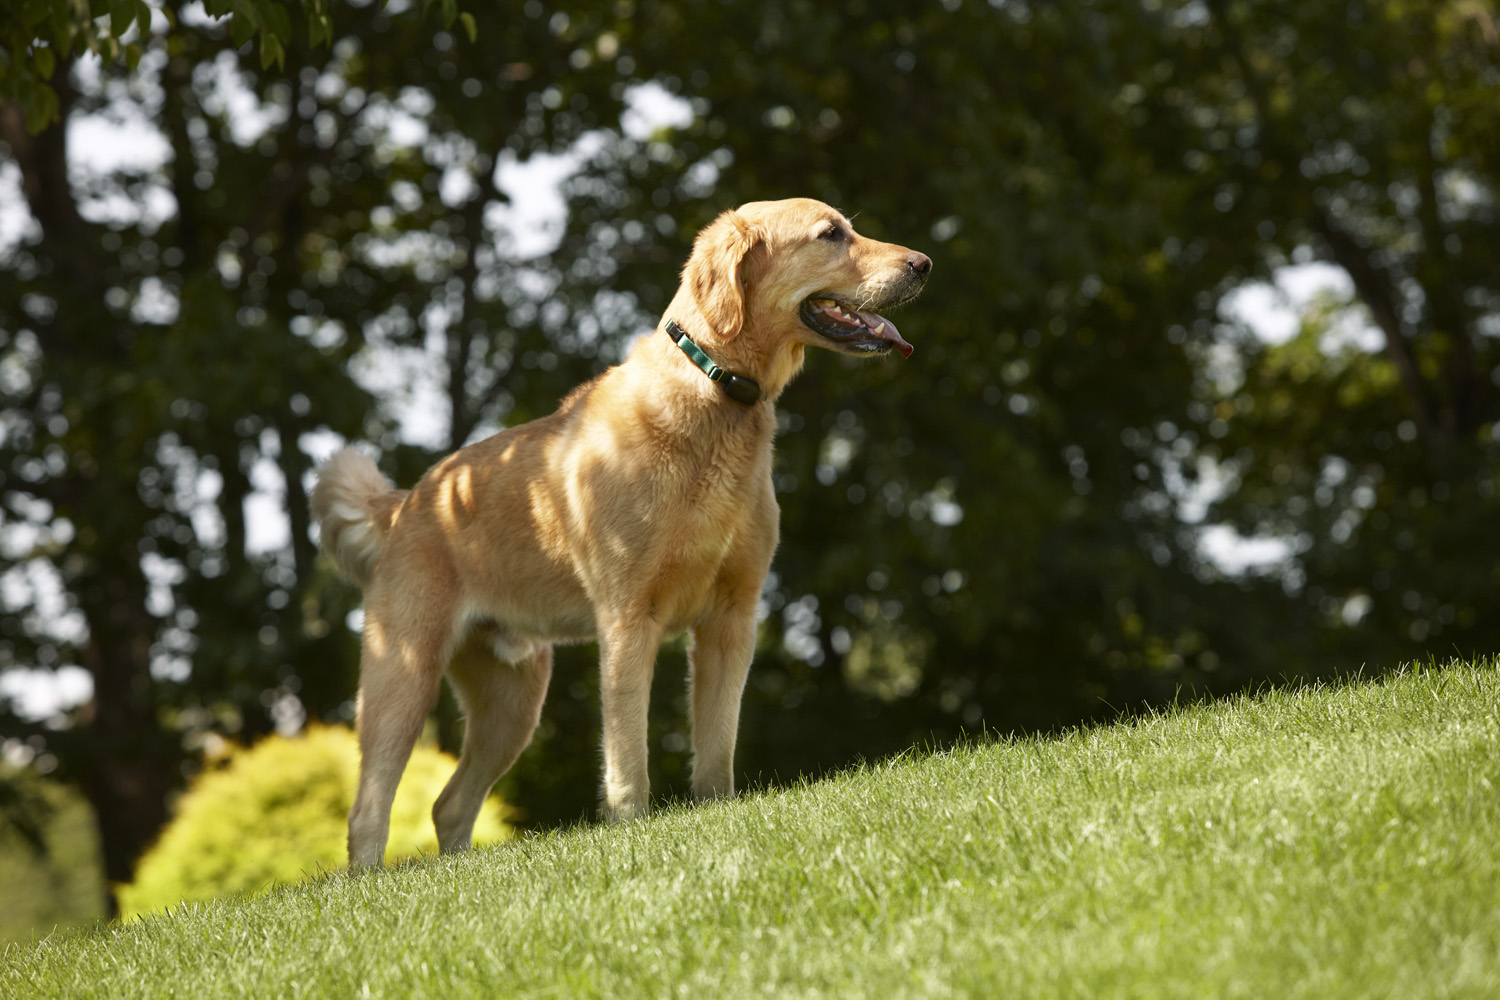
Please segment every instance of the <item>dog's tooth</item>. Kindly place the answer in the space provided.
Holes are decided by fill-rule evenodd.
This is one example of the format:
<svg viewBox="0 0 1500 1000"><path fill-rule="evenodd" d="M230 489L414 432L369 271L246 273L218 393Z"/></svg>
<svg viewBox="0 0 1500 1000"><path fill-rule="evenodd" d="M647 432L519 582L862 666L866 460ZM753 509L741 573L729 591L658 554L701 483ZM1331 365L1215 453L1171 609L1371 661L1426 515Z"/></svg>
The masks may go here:
<svg viewBox="0 0 1500 1000"><path fill-rule="evenodd" d="M877 335L881 334L886 327L887 323L883 322L877 327L873 331L874 334Z"/></svg>

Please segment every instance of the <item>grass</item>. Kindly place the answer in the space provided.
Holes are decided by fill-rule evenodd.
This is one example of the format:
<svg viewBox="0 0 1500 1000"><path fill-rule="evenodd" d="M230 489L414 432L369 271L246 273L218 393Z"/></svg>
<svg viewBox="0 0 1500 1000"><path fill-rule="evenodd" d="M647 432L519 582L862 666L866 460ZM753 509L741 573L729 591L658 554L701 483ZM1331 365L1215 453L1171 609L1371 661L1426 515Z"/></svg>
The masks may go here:
<svg viewBox="0 0 1500 1000"><path fill-rule="evenodd" d="M556 997L593 996L786 997L1498 997L1500 985L1500 664L1493 660L1406 672L1375 683L1264 693L1046 738L990 742L879 763L826 781L703 807L672 809L627 826L585 828L357 876L333 875L260 898L183 906L168 916L10 947L0 964L0 995L8 997Z"/></svg>

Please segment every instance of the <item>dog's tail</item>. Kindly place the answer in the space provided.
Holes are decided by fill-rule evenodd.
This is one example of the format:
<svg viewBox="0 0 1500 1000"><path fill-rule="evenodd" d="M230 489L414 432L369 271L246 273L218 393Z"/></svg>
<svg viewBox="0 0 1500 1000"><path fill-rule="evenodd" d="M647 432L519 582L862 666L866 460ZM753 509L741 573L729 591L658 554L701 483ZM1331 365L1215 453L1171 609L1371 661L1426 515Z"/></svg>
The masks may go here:
<svg viewBox="0 0 1500 1000"><path fill-rule="evenodd" d="M320 527L320 545L347 578L362 587L368 584L379 559L384 540L408 491L398 490L380 472L371 458L351 448L344 448L333 455L317 469L317 480L310 497L311 515Z"/></svg>

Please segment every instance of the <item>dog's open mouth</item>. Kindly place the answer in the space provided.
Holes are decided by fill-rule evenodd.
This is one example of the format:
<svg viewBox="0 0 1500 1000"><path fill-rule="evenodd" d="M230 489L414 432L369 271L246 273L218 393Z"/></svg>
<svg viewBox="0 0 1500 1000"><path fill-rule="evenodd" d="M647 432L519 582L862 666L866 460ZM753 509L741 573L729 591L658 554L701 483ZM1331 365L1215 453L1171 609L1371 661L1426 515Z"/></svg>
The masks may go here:
<svg viewBox="0 0 1500 1000"><path fill-rule="evenodd" d="M800 310L800 319L810 328L846 351L864 354L884 354L894 348L908 359L915 349L902 338L892 322L879 314L868 311L859 311L832 298L814 296L803 301Z"/></svg>

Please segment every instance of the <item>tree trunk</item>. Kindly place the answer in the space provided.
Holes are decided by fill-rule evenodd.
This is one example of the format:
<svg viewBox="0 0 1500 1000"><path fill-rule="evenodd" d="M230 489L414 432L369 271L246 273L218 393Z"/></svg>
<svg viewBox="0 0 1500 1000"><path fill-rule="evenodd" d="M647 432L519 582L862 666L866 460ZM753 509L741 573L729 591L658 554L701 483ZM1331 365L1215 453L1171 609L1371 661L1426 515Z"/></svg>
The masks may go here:
<svg viewBox="0 0 1500 1000"><path fill-rule="evenodd" d="M139 530L154 514L138 497L138 476L149 440L130 415L114 411L114 391L105 387L91 398L79 400L97 436L92 455L72 462L67 470L33 490L52 499L56 511L99 539L68 573L68 584L88 625L88 637L78 657L93 679L93 698L80 712L76 733L89 752L75 773L92 808L100 837L107 885L106 910L112 916L119 911L112 886L131 880L135 861L156 836L167 818L166 797L175 780L173 736L159 725L149 665L159 625L147 610L148 585L140 566ZM61 122L34 136L25 134L17 106L0 107L0 135L10 146L22 174L22 191L42 233L42 252L56 267L37 287L63 304L49 323L37 323L44 359L38 383L57 385L66 396L70 367L93 360L122 373L130 373L132 333L128 320L110 314L104 305L111 261L102 255L92 225L80 216L67 177L67 121L77 98L69 83L70 64L63 60L54 77Z"/></svg>
<svg viewBox="0 0 1500 1000"><path fill-rule="evenodd" d="M166 799L171 787L172 749L156 720L151 688L150 649L157 627L144 608L145 581L121 565L116 572L100 571L94 579L110 579L110 585L90 584L84 606L92 635L82 657L94 683L94 696L80 718L83 741L90 749L82 787L94 811L104 862L107 914L112 917L119 913L114 887L133 879L135 863L167 821Z"/></svg>

